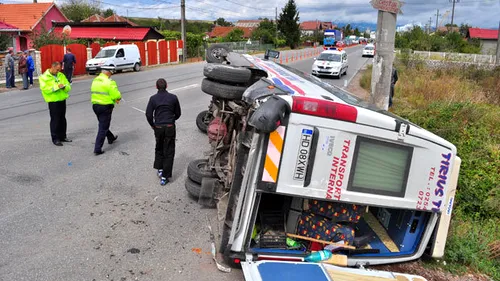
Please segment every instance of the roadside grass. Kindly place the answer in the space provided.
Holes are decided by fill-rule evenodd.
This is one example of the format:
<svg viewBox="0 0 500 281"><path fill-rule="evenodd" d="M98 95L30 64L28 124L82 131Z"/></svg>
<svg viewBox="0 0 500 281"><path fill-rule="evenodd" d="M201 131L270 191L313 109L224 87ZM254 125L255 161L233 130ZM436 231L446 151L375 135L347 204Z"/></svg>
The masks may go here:
<svg viewBox="0 0 500 281"><path fill-rule="evenodd" d="M448 140L456 146L462 161L453 215L445 252L446 266L438 265L453 273L460 274L471 270L488 275L495 280L500 280L500 258L493 258L492 245L500 242L500 68L485 70L473 67L467 68L430 70L421 66L407 67L400 60L396 65L399 77L394 98L394 105L391 111ZM371 82L371 70L367 70L361 75L360 86L369 91ZM438 263L428 263L429 266L434 266Z"/></svg>

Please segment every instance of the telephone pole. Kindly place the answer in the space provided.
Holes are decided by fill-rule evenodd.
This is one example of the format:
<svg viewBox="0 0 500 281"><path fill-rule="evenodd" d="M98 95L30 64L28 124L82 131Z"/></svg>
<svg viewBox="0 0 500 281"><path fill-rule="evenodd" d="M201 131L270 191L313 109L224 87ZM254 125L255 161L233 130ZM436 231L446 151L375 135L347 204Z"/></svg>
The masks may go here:
<svg viewBox="0 0 500 281"><path fill-rule="evenodd" d="M458 1L460 0L450 0L453 4L452 10L451 25L451 30L453 31L454 18L455 4L456 3L460 2Z"/></svg>
<svg viewBox="0 0 500 281"><path fill-rule="evenodd" d="M185 8L185 0L181 0L181 39L183 43L182 54L182 62L185 62L186 60L187 53L186 50L186 27Z"/></svg>
<svg viewBox="0 0 500 281"><path fill-rule="evenodd" d="M275 7L275 38L274 42L277 42L278 36L278 9L279 8ZM275 48L277 48L277 46L275 43Z"/></svg>
<svg viewBox="0 0 500 281"><path fill-rule="evenodd" d="M432 21L432 17L430 17L428 24L428 33L430 34L431 33Z"/></svg>
<svg viewBox="0 0 500 281"><path fill-rule="evenodd" d="M436 16L436 26L435 30L437 33L438 27L438 20L440 15L441 17L441 14L439 14L439 9L437 9L437 13L435 14Z"/></svg>

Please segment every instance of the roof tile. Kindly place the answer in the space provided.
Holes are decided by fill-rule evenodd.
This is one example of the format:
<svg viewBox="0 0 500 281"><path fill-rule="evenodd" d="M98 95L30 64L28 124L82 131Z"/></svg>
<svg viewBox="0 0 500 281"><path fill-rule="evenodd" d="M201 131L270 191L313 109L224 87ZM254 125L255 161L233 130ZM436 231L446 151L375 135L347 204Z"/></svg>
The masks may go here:
<svg viewBox="0 0 500 281"><path fill-rule="evenodd" d="M498 38L498 32L500 31L493 29L489 29L473 28L469 28L469 34L470 38L489 39L497 40Z"/></svg>
<svg viewBox="0 0 500 281"><path fill-rule="evenodd" d="M17 26L20 30L30 31L34 26L40 19L49 9L54 3L30 3L28 4L2 4L0 10L0 20L7 23L11 25Z"/></svg>
<svg viewBox="0 0 500 281"><path fill-rule="evenodd" d="M74 39L83 38L90 39L94 39L121 40L126 40L143 41L150 29L149 27L136 27L132 28L122 27L89 27L73 26L71 30L70 38ZM61 34L63 27L57 27L52 31L56 34Z"/></svg>

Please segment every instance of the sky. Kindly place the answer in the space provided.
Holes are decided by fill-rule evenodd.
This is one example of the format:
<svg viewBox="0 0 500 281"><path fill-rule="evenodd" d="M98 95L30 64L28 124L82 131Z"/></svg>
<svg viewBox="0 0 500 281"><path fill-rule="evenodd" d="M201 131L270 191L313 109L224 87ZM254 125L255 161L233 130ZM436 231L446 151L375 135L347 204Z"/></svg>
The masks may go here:
<svg viewBox="0 0 500 281"><path fill-rule="evenodd" d="M274 18L276 6L279 14L288 0L186 0L186 19L213 20L222 17L230 21L235 21L241 19L256 19L260 17ZM313 20L340 22L358 22L377 23L377 12L371 5L368 0L295 0L299 11L300 21ZM180 0L132 0L127 2L118 0L87 0L92 2L99 1L101 8L112 8L120 15L134 17L158 17L175 19L180 17ZM432 26L436 26L436 13L439 8L439 24L443 18L443 24L451 23L452 0L406 0L402 8L403 14L397 17L397 26L417 24L422 26L432 20ZM466 23L474 27L489 28L498 28L500 17L500 0L456 0L454 23L458 24ZM25 0L0 0L4 3L14 3L33 2ZM70 0L55 0L58 5ZM53 2L49 0L40 0L37 2ZM446 18L441 17L449 11Z"/></svg>

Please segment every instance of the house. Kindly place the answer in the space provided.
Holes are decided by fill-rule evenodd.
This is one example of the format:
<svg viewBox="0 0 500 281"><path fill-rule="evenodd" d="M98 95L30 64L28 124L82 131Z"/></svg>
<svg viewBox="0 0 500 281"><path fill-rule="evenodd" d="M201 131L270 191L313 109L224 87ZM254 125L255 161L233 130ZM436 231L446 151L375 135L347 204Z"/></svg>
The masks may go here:
<svg viewBox="0 0 500 281"><path fill-rule="evenodd" d="M58 34L62 34L63 27L68 24L71 28L71 32L69 36L72 39L88 39L88 41L92 41L96 39L100 39L112 41L143 41L164 39L164 36L153 28L145 26L133 26L127 22L82 22L78 23L72 22L54 22L51 32Z"/></svg>
<svg viewBox="0 0 500 281"><path fill-rule="evenodd" d="M238 29L243 30L244 34L243 33L243 38L246 39L250 38L253 31L253 28L243 27L229 27L219 26L215 26L212 30L212 31L208 33L209 38L225 37L234 29Z"/></svg>
<svg viewBox="0 0 500 281"><path fill-rule="evenodd" d="M258 28L260 24L263 20L238 20L234 25L237 27L257 28Z"/></svg>
<svg viewBox="0 0 500 281"><path fill-rule="evenodd" d="M81 21L82 22L125 22L132 26L138 26L137 24L125 18L118 15L114 14L106 18L98 14L94 14L88 18Z"/></svg>
<svg viewBox="0 0 500 281"><path fill-rule="evenodd" d="M21 30L20 29L16 27L1 21L0 22L0 34L8 35L9 36L13 38L13 42L12 44L14 45L18 34L19 34ZM3 51L5 50L0 50L0 52ZM0 64L1 66L1 61Z"/></svg>
<svg viewBox="0 0 500 281"><path fill-rule="evenodd" d="M17 34L13 34L13 47L15 51L22 51L31 48L33 35L38 32L42 32L50 29L52 22L67 22L69 21L54 3L31 3L27 4L2 4L0 10L0 21L11 26L17 27Z"/></svg>
<svg viewBox="0 0 500 281"><path fill-rule="evenodd" d="M469 29L467 35L468 40L469 39L479 39L481 44L481 51L483 54L494 55L496 52L498 37L499 30L492 29L470 28Z"/></svg>
<svg viewBox="0 0 500 281"><path fill-rule="evenodd" d="M81 21L82 22L104 22L106 18L98 14L95 14L93 15L88 18Z"/></svg>
<svg viewBox="0 0 500 281"><path fill-rule="evenodd" d="M329 29L333 29L337 26L334 25L330 22L322 22L318 20L314 20L316 21L305 21L301 23L300 24L300 28L303 36L310 36L314 35L315 32L324 30Z"/></svg>

